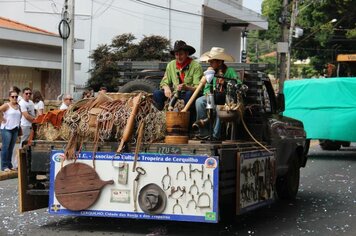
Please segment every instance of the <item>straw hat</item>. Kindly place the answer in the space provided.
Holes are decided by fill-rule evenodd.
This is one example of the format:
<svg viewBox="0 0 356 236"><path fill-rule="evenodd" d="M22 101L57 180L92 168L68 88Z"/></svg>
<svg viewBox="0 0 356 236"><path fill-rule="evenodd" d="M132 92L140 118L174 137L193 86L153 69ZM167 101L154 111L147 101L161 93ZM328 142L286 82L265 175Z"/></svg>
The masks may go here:
<svg viewBox="0 0 356 236"><path fill-rule="evenodd" d="M206 52L200 56L200 61L209 61L214 59L218 60L222 60L228 62L232 62L236 60L230 55L226 53L225 54L225 49L220 47L212 47L210 51Z"/></svg>

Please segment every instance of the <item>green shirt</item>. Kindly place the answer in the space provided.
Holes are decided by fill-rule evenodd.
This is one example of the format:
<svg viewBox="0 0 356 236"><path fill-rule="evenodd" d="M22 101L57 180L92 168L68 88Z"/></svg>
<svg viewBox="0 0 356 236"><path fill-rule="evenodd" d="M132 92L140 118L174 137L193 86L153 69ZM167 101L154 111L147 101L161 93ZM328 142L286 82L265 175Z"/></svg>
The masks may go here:
<svg viewBox="0 0 356 236"><path fill-rule="evenodd" d="M238 78L238 76L236 72L233 68L229 67L228 67L224 75L224 78L232 79L236 79L237 83L240 84L241 84L241 82ZM204 88L203 94L205 95L206 94L210 92L210 90L211 84L206 84ZM214 77L213 80L213 88L217 87L216 86L216 79L218 78Z"/></svg>
<svg viewBox="0 0 356 236"><path fill-rule="evenodd" d="M184 83L184 84L189 85L187 86L197 87L203 75L203 71L201 65L197 62L193 60L189 65L189 69L184 71L185 74ZM164 76L161 81L160 84L160 88L161 88L166 85L170 87L173 86L173 89L176 90L176 86L180 84L180 80L177 76L177 72L181 72L176 68L176 60L173 60L167 64L166 70Z"/></svg>

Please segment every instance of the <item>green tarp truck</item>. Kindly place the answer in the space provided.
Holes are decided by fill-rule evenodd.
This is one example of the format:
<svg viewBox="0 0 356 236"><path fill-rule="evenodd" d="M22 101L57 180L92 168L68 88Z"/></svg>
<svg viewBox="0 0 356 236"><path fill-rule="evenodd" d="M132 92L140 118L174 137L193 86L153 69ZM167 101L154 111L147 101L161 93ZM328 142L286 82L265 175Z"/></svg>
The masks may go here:
<svg viewBox="0 0 356 236"><path fill-rule="evenodd" d="M346 145L353 141L356 141L356 77L343 77L338 78L308 79L286 81L284 86L285 102L286 109L283 115L303 121L304 127L307 133L307 139L331 140L321 142L321 146L327 149L339 149L341 144Z"/></svg>

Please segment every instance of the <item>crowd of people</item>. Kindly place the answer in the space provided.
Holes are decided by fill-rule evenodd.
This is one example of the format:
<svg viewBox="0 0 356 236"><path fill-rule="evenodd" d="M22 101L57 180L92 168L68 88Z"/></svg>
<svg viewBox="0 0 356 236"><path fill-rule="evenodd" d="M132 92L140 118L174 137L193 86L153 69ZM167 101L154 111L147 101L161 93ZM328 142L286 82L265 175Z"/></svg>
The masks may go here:
<svg viewBox="0 0 356 236"><path fill-rule="evenodd" d="M30 136L33 121L40 115L44 114L45 110L44 98L39 90L32 92L32 89L27 87L21 90L15 86L9 88L8 99L10 101L5 103L0 106L0 112L1 134L2 139L1 154L1 171L9 172L10 171L17 171L17 150L21 147L26 144ZM62 102L58 109L62 110L67 110L73 103L73 97L69 94L62 96ZM87 89L83 94L82 100L83 99L94 97L94 93L92 89ZM107 93L107 88L105 87L101 87L98 93ZM15 144L18 138L20 138L19 144Z"/></svg>

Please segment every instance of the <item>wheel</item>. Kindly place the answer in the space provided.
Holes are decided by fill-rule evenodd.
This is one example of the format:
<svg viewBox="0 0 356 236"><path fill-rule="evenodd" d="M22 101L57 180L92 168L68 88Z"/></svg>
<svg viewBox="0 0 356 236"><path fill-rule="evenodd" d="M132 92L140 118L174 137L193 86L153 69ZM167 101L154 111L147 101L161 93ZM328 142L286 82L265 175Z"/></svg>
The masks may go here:
<svg viewBox="0 0 356 236"><path fill-rule="evenodd" d="M142 92L152 93L156 90L158 89L158 85L154 82L147 79L137 79L127 83L123 86L120 88L119 92L123 93Z"/></svg>
<svg viewBox="0 0 356 236"><path fill-rule="evenodd" d="M276 182L276 189L279 199L286 200L291 200L295 199L296 196L299 188L300 174L300 168L298 158L298 157L295 153L290 156L291 160L286 174L282 176L278 176Z"/></svg>
<svg viewBox="0 0 356 236"><path fill-rule="evenodd" d="M340 149L341 147L341 143L336 141L326 140L319 140L319 144L322 150L326 150L335 151Z"/></svg>
<svg viewBox="0 0 356 236"><path fill-rule="evenodd" d="M342 147L350 147L351 143L352 142L342 142L341 146L342 144Z"/></svg>

